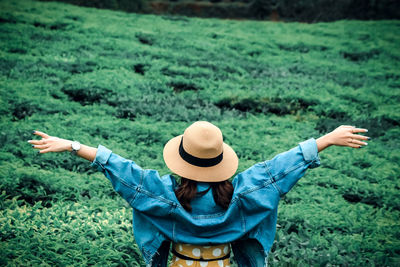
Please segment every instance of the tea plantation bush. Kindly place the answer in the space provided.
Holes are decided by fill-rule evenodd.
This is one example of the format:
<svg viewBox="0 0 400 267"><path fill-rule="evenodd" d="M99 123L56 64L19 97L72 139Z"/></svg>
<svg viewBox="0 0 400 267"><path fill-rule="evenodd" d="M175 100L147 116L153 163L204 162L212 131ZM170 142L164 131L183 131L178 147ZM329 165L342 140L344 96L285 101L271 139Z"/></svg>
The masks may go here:
<svg viewBox="0 0 400 267"><path fill-rule="evenodd" d="M111 266L145 266L132 234L131 208L113 190L108 180L89 166L90 162L65 153L38 154L26 141L33 138L32 130L41 130L50 134L96 147L101 144L147 168L156 169L162 174L169 173L162 159L162 147L172 137L180 134L195 120L208 120L222 128L226 142L234 148L240 159L239 171L291 148L311 137L317 138L343 124L354 125L368 129L369 145L361 149L331 147L321 153L321 167L309 171L280 203L277 234L268 262L274 266L400 266L400 151L399 103L400 99L400 21L343 21L316 24L221 20L132 14L72 6L60 3L6 0L0 2L0 199L0 266L71 266L88 265Z"/></svg>
<svg viewBox="0 0 400 267"><path fill-rule="evenodd" d="M334 1L330 0L241 0L230 1L214 0L209 1L171 0L136 0L132 1L126 0L94 0L90 1L80 0L55 0L58 1L84 6L117 10L121 10L129 12L136 12L174 14L202 17L235 18L262 19L268 19L275 16L286 21L301 21L312 22L331 21L343 19L361 19L365 20L378 19L400 19L400 10L398 7L398 2L394 0L338 0Z"/></svg>

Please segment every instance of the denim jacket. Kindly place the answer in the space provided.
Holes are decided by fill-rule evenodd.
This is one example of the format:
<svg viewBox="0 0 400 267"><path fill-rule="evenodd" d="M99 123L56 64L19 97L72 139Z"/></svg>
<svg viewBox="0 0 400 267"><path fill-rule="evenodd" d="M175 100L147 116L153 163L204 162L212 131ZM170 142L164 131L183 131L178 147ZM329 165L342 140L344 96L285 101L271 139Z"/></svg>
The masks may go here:
<svg viewBox="0 0 400 267"><path fill-rule="evenodd" d="M136 241L146 262L150 266L166 266L170 246L170 242L210 245L225 243L231 243L235 259L239 266L266 266L267 257L274 240L276 229L278 204L281 197L287 193L305 173L308 168L314 168L321 165L315 138L310 138L287 151L276 155L270 160L258 163L235 176L232 181L234 191L231 202L226 211L214 203L211 190L203 196L196 198L192 201L192 212L188 212L181 206L174 193L174 189L178 186L175 179L172 175L165 175L161 177L157 171L153 170L143 169L134 162L120 156L103 146L99 144L96 156L91 165L101 171L110 180L115 191L119 193L129 204L133 209L133 233ZM198 183L198 190L201 191L207 187L207 183Z"/></svg>

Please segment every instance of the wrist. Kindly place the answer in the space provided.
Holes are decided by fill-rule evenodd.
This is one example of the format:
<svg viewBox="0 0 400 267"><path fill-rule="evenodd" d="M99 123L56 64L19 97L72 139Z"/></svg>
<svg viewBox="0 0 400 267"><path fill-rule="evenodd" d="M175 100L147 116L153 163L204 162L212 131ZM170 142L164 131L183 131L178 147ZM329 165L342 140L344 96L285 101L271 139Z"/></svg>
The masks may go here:
<svg viewBox="0 0 400 267"><path fill-rule="evenodd" d="M334 145L334 138L331 133L329 133L321 137L325 140L324 141L327 145L328 146Z"/></svg>
<svg viewBox="0 0 400 267"><path fill-rule="evenodd" d="M72 141L70 140L65 140L65 150L71 152L72 152Z"/></svg>
<svg viewBox="0 0 400 267"><path fill-rule="evenodd" d="M327 134L323 136L316 139L318 149L318 153L319 152L330 146L334 144L332 136L329 134Z"/></svg>

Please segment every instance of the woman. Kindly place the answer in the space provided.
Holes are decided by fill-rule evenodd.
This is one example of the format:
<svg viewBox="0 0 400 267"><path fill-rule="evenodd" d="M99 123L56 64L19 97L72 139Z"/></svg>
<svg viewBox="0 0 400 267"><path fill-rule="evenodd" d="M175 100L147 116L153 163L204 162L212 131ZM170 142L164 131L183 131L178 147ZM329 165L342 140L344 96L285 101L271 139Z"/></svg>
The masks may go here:
<svg viewBox="0 0 400 267"><path fill-rule="evenodd" d="M333 131L317 139L311 138L302 142L297 146L266 161L258 163L236 175L231 183L227 180L234 175L238 166L238 159L233 149L223 142L223 137L219 128L209 122L199 121L189 126L182 135L173 138L165 145L163 154L165 163L174 174L182 177L179 185L173 175L165 175L160 177L157 171L142 169L131 160L127 160L101 145L96 148L82 145L77 142L50 136L42 132L34 131L43 139L27 141L41 153L69 151L88 160L111 181L113 187L133 208L133 226L135 239L148 266L166 266L171 244L174 257L170 266L229 266L229 257L231 249L239 266L266 266L268 253L274 240L277 218L277 210L279 201L305 173L308 168L314 168L320 165L319 152L332 145L360 148L368 143L362 142L371 138L358 134L368 130L345 125L340 126Z"/></svg>

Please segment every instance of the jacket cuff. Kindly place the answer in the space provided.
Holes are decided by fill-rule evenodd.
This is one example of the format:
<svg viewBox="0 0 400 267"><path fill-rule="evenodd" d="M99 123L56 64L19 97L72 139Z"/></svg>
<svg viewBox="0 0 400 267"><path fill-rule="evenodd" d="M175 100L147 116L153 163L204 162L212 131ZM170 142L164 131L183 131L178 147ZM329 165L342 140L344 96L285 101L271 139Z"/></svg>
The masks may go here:
<svg viewBox="0 0 400 267"><path fill-rule="evenodd" d="M314 168L320 166L320 158L318 153L318 149L316 141L314 138L311 138L307 140L299 143L305 162L310 163L311 163L309 167L310 168Z"/></svg>
<svg viewBox="0 0 400 267"><path fill-rule="evenodd" d="M97 150L95 158L91 164L90 165L90 166L95 168L99 171L104 171L104 165L106 165L110 156L111 156L112 151L109 149L99 144Z"/></svg>

